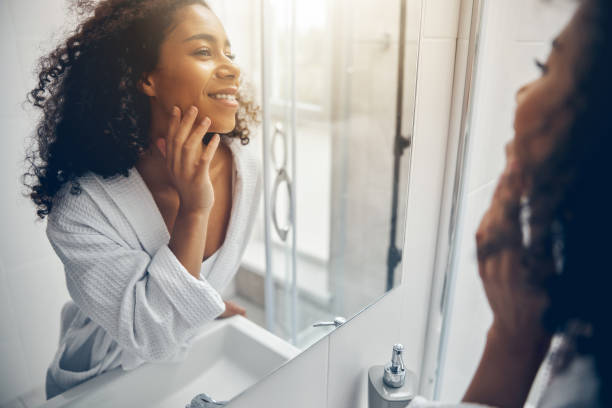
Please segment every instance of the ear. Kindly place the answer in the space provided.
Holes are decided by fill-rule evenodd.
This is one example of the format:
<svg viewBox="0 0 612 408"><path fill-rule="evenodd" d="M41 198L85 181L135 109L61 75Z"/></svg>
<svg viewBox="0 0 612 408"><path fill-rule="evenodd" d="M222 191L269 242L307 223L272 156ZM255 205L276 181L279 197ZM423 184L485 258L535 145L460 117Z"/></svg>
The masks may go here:
<svg viewBox="0 0 612 408"><path fill-rule="evenodd" d="M156 96L155 82L152 73L144 73L141 78L138 82L138 89L146 95L152 97Z"/></svg>

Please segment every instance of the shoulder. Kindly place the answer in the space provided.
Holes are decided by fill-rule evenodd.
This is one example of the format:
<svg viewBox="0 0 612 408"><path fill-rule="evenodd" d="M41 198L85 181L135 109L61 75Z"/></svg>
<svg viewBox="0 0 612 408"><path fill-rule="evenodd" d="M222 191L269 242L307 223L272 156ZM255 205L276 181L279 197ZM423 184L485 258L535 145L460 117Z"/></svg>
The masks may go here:
<svg viewBox="0 0 612 408"><path fill-rule="evenodd" d="M48 222L53 223L59 223L74 220L85 219L99 211L94 198L91 193L96 187L95 174L88 172L75 180L65 183L53 198L53 206L48 216Z"/></svg>
<svg viewBox="0 0 612 408"><path fill-rule="evenodd" d="M112 200L103 185L118 177L125 177L120 175L107 179L88 171L73 182L66 183L56 194L53 200L53 207L48 217L48 224L47 229L55 227L76 233L106 232L105 225L110 225L109 220L114 215L109 213L109 204Z"/></svg>

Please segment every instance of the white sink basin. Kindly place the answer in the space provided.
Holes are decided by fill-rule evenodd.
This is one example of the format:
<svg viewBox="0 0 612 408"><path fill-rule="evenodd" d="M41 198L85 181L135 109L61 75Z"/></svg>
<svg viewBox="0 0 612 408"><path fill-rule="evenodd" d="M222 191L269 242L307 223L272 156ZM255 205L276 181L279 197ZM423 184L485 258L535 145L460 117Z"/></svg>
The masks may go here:
<svg viewBox="0 0 612 408"><path fill-rule="evenodd" d="M300 350L283 340L241 316L235 316L229 319L217 320L208 325L196 338L185 361L178 363L146 364L132 371L126 371L115 369L78 386L46 402L42 407L137 407L184 408L196 394L205 393L217 400L229 400L245 390L288 360L299 354Z"/></svg>

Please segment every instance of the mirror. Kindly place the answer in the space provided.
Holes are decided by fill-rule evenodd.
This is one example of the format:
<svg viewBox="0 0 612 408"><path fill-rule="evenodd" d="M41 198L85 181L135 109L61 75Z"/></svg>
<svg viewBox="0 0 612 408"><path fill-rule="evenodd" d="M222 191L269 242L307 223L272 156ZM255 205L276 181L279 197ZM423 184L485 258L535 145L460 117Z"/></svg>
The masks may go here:
<svg viewBox="0 0 612 408"><path fill-rule="evenodd" d="M261 197L251 236L233 279L221 291L222 298L246 309L246 316L214 321L193 339L188 361L172 365L146 364L126 373L115 369L73 388L62 397L70 403L103 397L121 404L143 405L142 393L164 393L166 400L151 399L151 404L187 404L186 396L207 393L217 400L228 400L335 329L381 297L401 281L401 262L410 160L422 0L349 1L301 0L208 0L209 5L224 26L243 79L260 108L260 122L249 137L247 148L258 160L261 173ZM44 224L31 228L33 208L22 197L18 204L5 202L6 214L13 214L33 237L11 243L10 229L3 230L2 264L14 267L12 252L29 243L29 254L53 259L55 269L43 278L53 282L49 306L35 312L48 322L42 348L30 342L19 347L35 350L36 362L31 364L31 374L8 394L16 399L28 393L42 401L45 370L56 351L60 308L67 299L63 267L44 237ZM12 85L9 104L12 109L36 83L30 73L41 53L40 42L61 27L75 27L61 0L41 4L36 10L27 10L16 0L2 3L4 35L3 50L21 56L12 73L24 79ZM23 160L24 129L33 129L38 117L20 114L8 162ZM222 370L235 373L235 384L211 385ZM24 325L8 319L2 321L5 333ZM6 286L6 300L22 294L14 288L18 285ZM39 37L25 37L20 23L37 32ZM8 268L3 274L9 282L21 282ZM46 18L54 22L38 26L31 21ZM23 172L21 167L2 177L12 177ZM44 41L45 50L51 49L57 42ZM22 57L15 44L28 51ZM218 367L217 375L205 367Z"/></svg>
<svg viewBox="0 0 612 408"><path fill-rule="evenodd" d="M235 280L235 301L244 305L254 321L302 350L330 331L334 326L312 327L315 322L331 322L336 317L350 318L400 282L401 243L403 239L409 157L408 141L411 135L416 75L416 56L420 14L418 1L388 1L383 5L372 2L275 0L262 2L219 1L210 3L224 23L236 51L238 63L261 97L262 122L258 137L252 139L262 160L264 190L261 214ZM235 4L249 4L242 15L235 15ZM404 30L403 55L399 53L400 30ZM405 24L401 25L402 5L407 6Z"/></svg>

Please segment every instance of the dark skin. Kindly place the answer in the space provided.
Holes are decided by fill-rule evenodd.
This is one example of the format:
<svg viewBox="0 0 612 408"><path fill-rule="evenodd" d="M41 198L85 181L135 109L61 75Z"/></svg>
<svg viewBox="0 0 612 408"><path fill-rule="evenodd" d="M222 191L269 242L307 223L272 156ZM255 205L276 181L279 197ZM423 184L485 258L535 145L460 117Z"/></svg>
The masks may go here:
<svg viewBox="0 0 612 408"><path fill-rule="evenodd" d="M498 184L490 207L483 217L476 235L476 240L479 251L479 271L485 292L494 316L480 364L464 397L464 401L502 407L523 407L533 381L549 347L551 336L541 325L541 317L549 301L546 293L527 284L529 272L521 265L520 258L521 229L518 220L509 216L505 208L518 206L521 197L529 190L530 180L522 169L527 165L533 165L548 159L554 145L573 120L573 114L566 106L575 89L575 67L580 63L583 49L588 40L585 14L590 12L588 6L582 5L569 23L554 42L552 51L546 63L541 64L542 76L521 88L517 94L517 106L514 125L515 137L506 148L507 164ZM501 230L508 237L515 237L515 242L495 253L484 256L482 248L494 240ZM538 273L554 273L552 262Z"/></svg>
<svg viewBox="0 0 612 408"><path fill-rule="evenodd" d="M202 262L218 250L224 242L232 209L233 158L230 149L220 141L219 133L229 133L235 126L235 114L239 104L232 97L237 91L240 71L234 64L226 34L218 18L207 8L201 5L190 5L177 10L173 24L160 47L159 60L155 71L145 74L139 85L142 92L149 96L151 111L150 137L153 146L139 158L136 167L151 192L170 234L169 248L192 276L198 279ZM220 317L228 317L237 314L245 315L245 310L234 303L226 301L226 310ZM207 145L202 142L207 133L216 133Z"/></svg>

